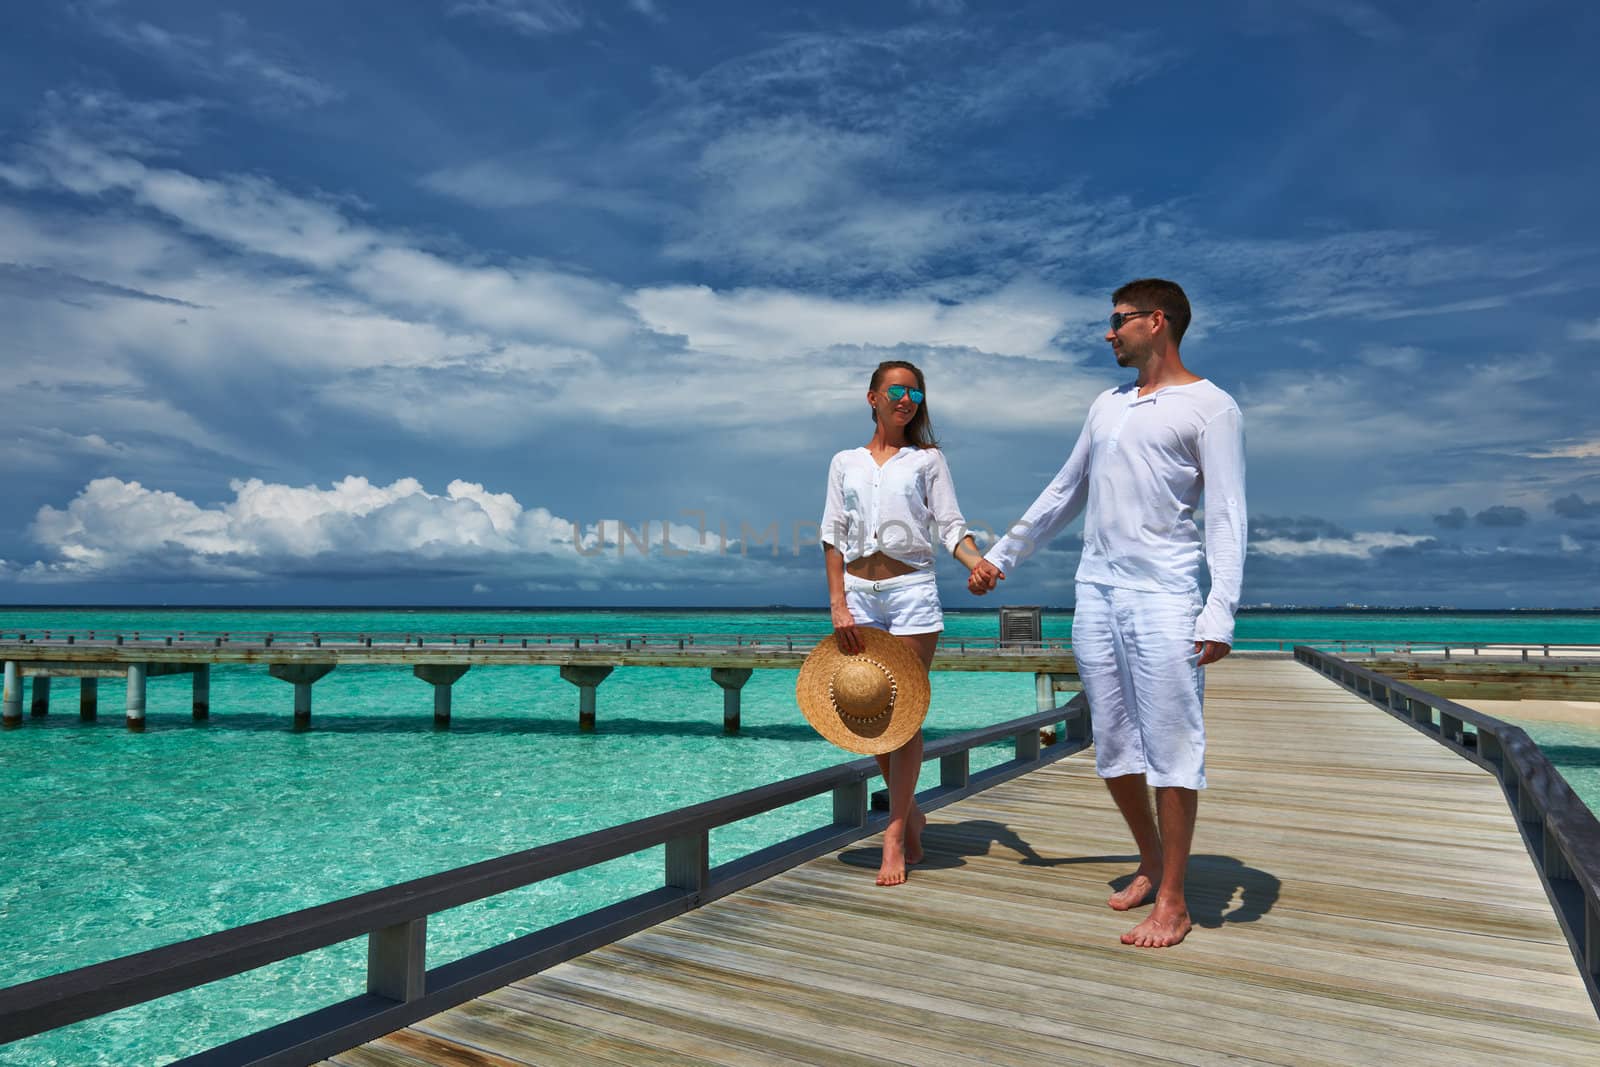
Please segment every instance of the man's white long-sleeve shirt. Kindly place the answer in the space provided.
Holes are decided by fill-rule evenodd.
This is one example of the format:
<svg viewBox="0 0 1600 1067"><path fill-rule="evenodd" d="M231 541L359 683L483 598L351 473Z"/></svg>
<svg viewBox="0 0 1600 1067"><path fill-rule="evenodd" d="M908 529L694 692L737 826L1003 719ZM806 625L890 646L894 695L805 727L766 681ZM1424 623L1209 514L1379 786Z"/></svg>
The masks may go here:
<svg viewBox="0 0 1600 1067"><path fill-rule="evenodd" d="M1242 416L1232 397L1208 380L1161 388L1141 398L1135 383L1108 390L1095 399L1076 445L1065 464L1016 525L985 556L1005 573L1085 510L1084 545L1076 580L1139 590L1182 593L1198 590L1202 540L1194 516L1204 490L1204 555L1211 577L1210 592L1196 624L1195 639L1233 643L1234 620L1240 596L1247 531Z"/></svg>

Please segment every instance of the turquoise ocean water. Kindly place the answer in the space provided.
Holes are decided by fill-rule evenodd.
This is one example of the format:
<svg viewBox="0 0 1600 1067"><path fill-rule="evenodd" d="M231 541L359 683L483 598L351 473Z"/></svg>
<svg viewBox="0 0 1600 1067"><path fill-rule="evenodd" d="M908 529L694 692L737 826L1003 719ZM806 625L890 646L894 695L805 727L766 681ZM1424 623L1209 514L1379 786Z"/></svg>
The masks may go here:
<svg viewBox="0 0 1600 1067"><path fill-rule="evenodd" d="M188 676L151 679L146 733L123 730L121 685L102 681L100 722L79 722L76 685L56 681L53 713L0 736L9 817L0 821L0 987L602 828L842 762L842 753L816 738L793 706L793 671L757 671L743 692L743 729L733 738L721 731L721 694L704 669L619 669L598 690L598 731L582 736L576 730L577 691L549 668L474 668L455 685L452 729L433 730L430 687L399 668L339 668L316 685L312 731L290 732L291 688L255 666L212 669L210 723L192 723ZM27 1065L163 1063L363 991L365 946L358 941L1 1048L0 1063ZM0 610L0 629L203 630L822 634L823 612L529 612ZM660 884L659 850L509 894L429 920L429 965L436 965ZM1263 641L1317 639L1600 643L1600 615L1296 614L1247 614L1238 621L1241 648ZM928 731L935 738L1032 712L1031 675L936 673ZM1600 731L1523 723L1592 806L1600 807ZM826 822L826 797L714 833L713 864ZM994 612L950 613L948 638L994 636ZM1046 636L1068 636L1070 616L1046 613ZM975 767L1008 758L1004 744L981 753Z"/></svg>

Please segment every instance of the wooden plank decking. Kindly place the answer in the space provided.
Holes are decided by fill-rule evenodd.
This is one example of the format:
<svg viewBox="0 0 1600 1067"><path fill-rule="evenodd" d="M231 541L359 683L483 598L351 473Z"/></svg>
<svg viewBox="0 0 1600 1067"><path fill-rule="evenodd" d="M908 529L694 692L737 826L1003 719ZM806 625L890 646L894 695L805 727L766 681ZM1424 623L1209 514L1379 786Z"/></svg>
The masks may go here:
<svg viewBox="0 0 1600 1067"><path fill-rule="evenodd" d="M978 1062L1009 1064L1216 1063L1594 1064L1600 1061L1600 1024L1500 791L1489 775L1293 661L1231 660L1209 670L1209 790L1202 798L1189 897L1198 928L1175 950L1133 950L1117 942L1131 920L1104 907L1108 886L1131 869L1130 845L1086 753L935 812L927 833L929 859L901 889L874 887L875 841L834 854L327 1061L345 1067L428 1064L932 1064Z"/></svg>

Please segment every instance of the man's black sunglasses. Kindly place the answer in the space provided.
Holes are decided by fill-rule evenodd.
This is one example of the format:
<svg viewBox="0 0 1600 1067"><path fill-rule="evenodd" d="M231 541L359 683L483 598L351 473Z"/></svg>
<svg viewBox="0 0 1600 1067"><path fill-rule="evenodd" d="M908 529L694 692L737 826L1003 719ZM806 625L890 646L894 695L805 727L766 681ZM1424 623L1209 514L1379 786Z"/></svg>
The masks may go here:
<svg viewBox="0 0 1600 1067"><path fill-rule="evenodd" d="M1110 327L1113 332L1118 332L1128 320L1139 317L1154 314L1156 309L1151 310L1143 310L1125 313L1119 312L1112 313L1109 318Z"/></svg>

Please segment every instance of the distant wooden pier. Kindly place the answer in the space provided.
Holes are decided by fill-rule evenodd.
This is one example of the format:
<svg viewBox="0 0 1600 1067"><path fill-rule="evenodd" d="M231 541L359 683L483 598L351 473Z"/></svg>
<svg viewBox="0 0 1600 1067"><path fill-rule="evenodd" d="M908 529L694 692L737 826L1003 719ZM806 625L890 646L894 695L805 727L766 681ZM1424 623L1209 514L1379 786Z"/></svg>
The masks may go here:
<svg viewBox="0 0 1600 1067"><path fill-rule="evenodd" d="M215 665L258 665L294 687L293 725L302 730L311 725L313 685L339 666L374 665L405 667L432 687L435 725L449 726L452 686L473 666L557 666L561 677L578 688L580 730L595 728L598 686L618 667L708 668L711 681L723 691L724 728L735 732L740 726L742 688L756 669L796 669L823 635L514 633L290 632L260 633L178 631L173 633L41 630L0 632L0 657L6 666L2 725L13 728L23 723L23 682L32 678L31 714L49 715L52 678L80 680L79 716L93 720L98 715L98 681L103 678L126 679L126 723L131 730L144 729L147 680L172 674L192 677L194 720L210 717L210 668ZM1077 690L1076 662L1065 641L1010 643L998 639L946 638L935 657L932 670L1034 673L1038 709L1053 707L1057 691Z"/></svg>

